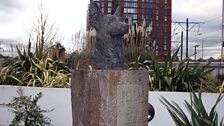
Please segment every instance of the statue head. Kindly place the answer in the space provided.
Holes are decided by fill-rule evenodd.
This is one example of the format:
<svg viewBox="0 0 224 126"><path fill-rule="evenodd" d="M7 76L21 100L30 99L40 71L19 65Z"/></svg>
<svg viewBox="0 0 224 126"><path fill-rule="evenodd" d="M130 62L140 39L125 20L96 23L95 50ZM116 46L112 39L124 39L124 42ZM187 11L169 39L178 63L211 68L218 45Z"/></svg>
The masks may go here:
<svg viewBox="0 0 224 126"><path fill-rule="evenodd" d="M128 68L124 61L125 55L125 49L124 45L122 41L122 36L126 33L128 33L128 24L124 23L122 20L121 11L119 7L117 8L116 12L112 15L109 14L107 15L104 14L97 5L96 3L91 0L90 5L89 17L92 25L96 30L96 37L95 50L93 55L93 59L95 60L97 69L124 69Z"/></svg>
<svg viewBox="0 0 224 126"><path fill-rule="evenodd" d="M113 15L107 14L109 15L105 15L100 9L95 2L91 0L90 7L90 20L94 28L98 31L102 29L108 34L113 35L119 35L123 36L124 34L128 32L128 24L125 23L121 20L123 19L122 16L121 8L119 7L118 7Z"/></svg>

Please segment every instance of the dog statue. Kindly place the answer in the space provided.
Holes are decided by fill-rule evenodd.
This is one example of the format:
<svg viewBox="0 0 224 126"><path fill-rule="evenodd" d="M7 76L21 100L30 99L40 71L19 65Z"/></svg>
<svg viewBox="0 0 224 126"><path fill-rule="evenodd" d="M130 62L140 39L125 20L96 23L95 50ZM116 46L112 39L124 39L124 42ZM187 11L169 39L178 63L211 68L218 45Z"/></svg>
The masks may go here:
<svg viewBox="0 0 224 126"><path fill-rule="evenodd" d="M96 37L95 50L92 56L94 61L95 61L95 65L96 69L126 69L128 68L126 64L125 63L125 49L123 41L122 43L122 38L124 34L128 33L128 24L125 23L120 20L122 19L120 10L119 6L114 14L115 15L106 15L104 14L93 0L91 0L90 3L90 9L89 14L90 22L92 25L96 30Z"/></svg>

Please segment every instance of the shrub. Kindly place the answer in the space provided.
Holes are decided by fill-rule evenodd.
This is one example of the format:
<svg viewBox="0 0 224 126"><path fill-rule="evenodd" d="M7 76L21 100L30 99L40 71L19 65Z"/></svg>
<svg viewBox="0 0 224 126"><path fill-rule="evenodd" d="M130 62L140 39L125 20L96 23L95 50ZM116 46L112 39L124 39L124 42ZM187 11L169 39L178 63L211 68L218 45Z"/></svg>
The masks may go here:
<svg viewBox="0 0 224 126"><path fill-rule="evenodd" d="M4 66L1 71L0 76L0 84L3 85L30 86L47 87L59 87L63 88L70 87L70 80L71 82L70 76L71 76L69 68L63 63L59 61L54 61L46 57L47 53L45 56L38 56L44 53L41 52L43 52L42 47L39 47L41 45L37 45L37 46L34 54L31 50L31 42L29 42L27 49L24 49L23 51L18 48L17 47L18 57L20 59L13 59L4 64Z"/></svg>
<svg viewBox="0 0 224 126"><path fill-rule="evenodd" d="M58 43L54 46L52 46L57 40L57 31L54 27L54 25L49 25L47 15L46 17L44 13L43 6L41 6L40 15L37 21L29 34L29 42L27 48L19 48L19 45L16 46L18 57L11 60L7 61L0 66L1 71L0 74L0 85L8 85L27 86L50 87L60 87L65 88L70 86L71 75L68 67L64 63L57 60L53 60L48 58L49 47L52 47L52 58L59 59L64 59L64 53L65 49ZM31 40L34 44L34 49L31 48Z"/></svg>
<svg viewBox="0 0 224 126"><path fill-rule="evenodd" d="M45 110L41 109L39 105L37 103L42 96L42 94L41 92L37 94L36 95L33 99L32 96L24 96L22 92L20 92L19 95L19 97L14 97L11 103L3 104L1 104L5 106L10 108L8 109L15 114L14 118L9 126L50 126L51 124L51 120L43 114L45 113L53 111L53 109L51 110Z"/></svg>

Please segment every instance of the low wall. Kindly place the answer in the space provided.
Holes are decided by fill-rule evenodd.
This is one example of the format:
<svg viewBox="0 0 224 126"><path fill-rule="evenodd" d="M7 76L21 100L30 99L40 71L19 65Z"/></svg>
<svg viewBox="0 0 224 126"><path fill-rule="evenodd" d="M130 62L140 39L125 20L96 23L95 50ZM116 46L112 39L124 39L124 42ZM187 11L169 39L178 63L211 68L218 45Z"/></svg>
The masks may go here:
<svg viewBox="0 0 224 126"><path fill-rule="evenodd" d="M0 103L4 103L2 102L9 103L13 96L18 96L17 92L16 92L18 88L22 88L26 96L27 95L34 95L42 91L43 95L44 96L40 99L39 103L42 109L53 109L55 110L51 112L46 114L47 116L51 118L52 124L55 126L72 126L72 121L71 100L70 89L48 88L31 88L25 87L5 86L0 86ZM187 112L184 105L184 100L190 101L189 95L190 97L189 93L169 92L149 92L149 102L154 106L155 110L155 116L153 120L148 124L151 126L174 126L174 122L173 122L171 117L164 106L163 106L159 100L162 96L179 104L181 108L184 108L184 111ZM13 118L13 114L5 107L0 107L0 126L8 126ZM205 93L202 97L206 107L208 111L209 111L214 104L218 95L219 94L215 94ZM219 119L224 116L224 108L223 110L224 103L224 99L218 104L217 109L219 115Z"/></svg>
<svg viewBox="0 0 224 126"><path fill-rule="evenodd" d="M189 118L190 120L190 115L189 115L187 110L184 104L184 100L188 101L189 103L190 99L190 95L189 93L175 92L149 92L149 102L154 106L155 110L155 115L154 119L150 122L150 126L175 126L175 124L172 119L167 110L161 103L159 99L161 99L161 96L165 97L167 100L172 101L170 100L174 101L182 108ZM208 113L211 109L213 105L214 105L219 94L211 93L203 93L202 97L204 105ZM224 98L223 98L218 105L216 109L218 113L219 119L220 121L223 116L224 118L224 107L223 109L224 103Z"/></svg>

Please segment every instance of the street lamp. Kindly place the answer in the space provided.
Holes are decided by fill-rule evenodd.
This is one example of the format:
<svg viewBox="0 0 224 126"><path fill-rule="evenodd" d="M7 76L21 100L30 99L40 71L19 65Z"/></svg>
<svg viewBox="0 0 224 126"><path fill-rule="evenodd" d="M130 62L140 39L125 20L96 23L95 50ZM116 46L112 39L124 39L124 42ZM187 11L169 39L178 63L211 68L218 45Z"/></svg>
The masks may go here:
<svg viewBox="0 0 224 126"><path fill-rule="evenodd" d="M193 46L195 49L195 54L194 52L195 56L195 63L196 61L196 57L197 51L196 53L196 48L200 46L201 45L195 45Z"/></svg>
<svg viewBox="0 0 224 126"><path fill-rule="evenodd" d="M224 48L223 50L224 44L224 0L222 2L222 33L221 38L222 36L222 40L221 44L222 42L221 47L221 55L220 60L221 58L220 65L221 68L221 62L223 62L223 54Z"/></svg>
<svg viewBox="0 0 224 126"><path fill-rule="evenodd" d="M204 49L204 45L205 39L203 39L202 42L202 61L203 63L203 58L204 52L203 54Z"/></svg>

